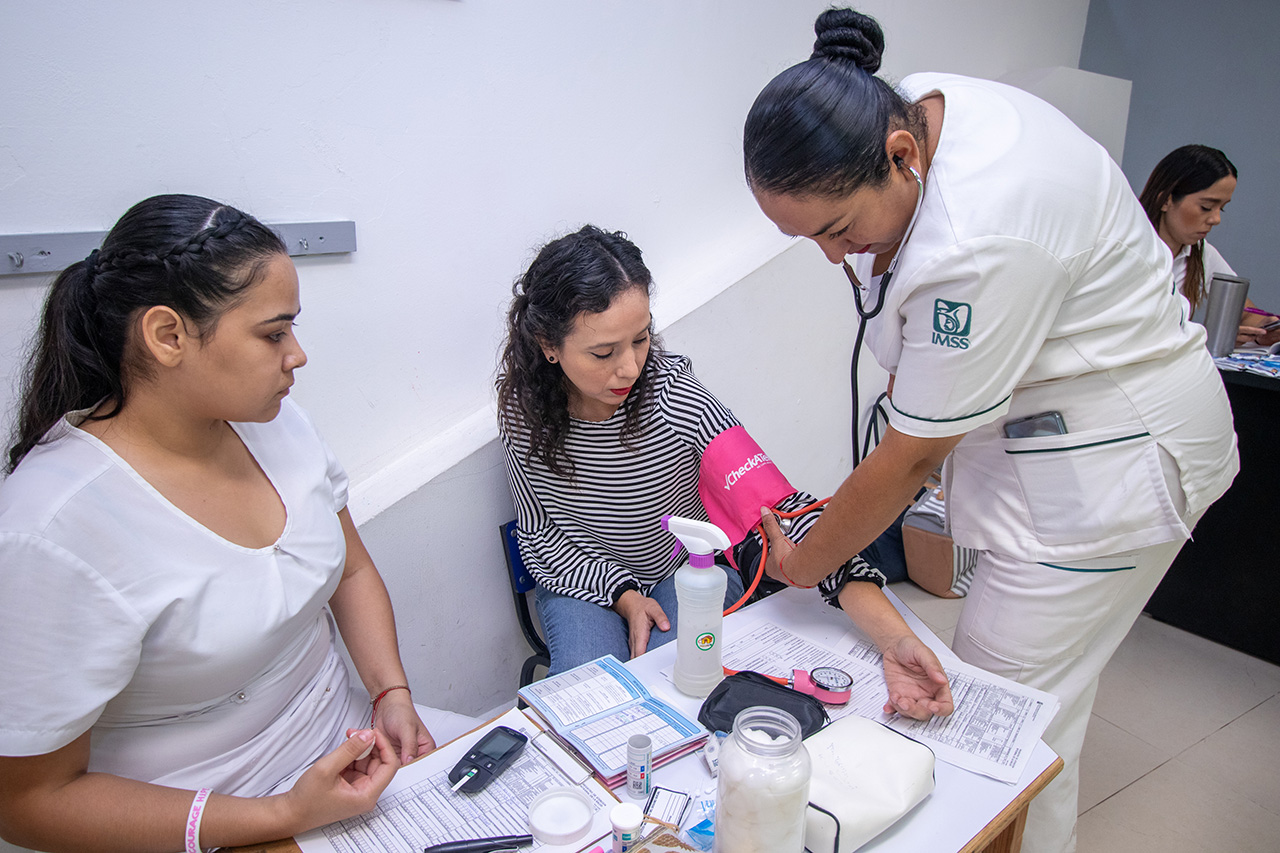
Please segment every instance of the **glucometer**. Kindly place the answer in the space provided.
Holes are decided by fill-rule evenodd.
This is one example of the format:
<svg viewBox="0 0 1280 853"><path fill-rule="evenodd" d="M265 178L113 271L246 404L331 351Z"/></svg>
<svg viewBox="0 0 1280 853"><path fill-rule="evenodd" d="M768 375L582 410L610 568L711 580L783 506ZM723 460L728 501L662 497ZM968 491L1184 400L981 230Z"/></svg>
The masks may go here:
<svg viewBox="0 0 1280 853"><path fill-rule="evenodd" d="M481 790L510 765L523 749L528 739L523 733L505 726L497 726L484 735L468 753L449 771L448 778L454 790L473 794Z"/></svg>

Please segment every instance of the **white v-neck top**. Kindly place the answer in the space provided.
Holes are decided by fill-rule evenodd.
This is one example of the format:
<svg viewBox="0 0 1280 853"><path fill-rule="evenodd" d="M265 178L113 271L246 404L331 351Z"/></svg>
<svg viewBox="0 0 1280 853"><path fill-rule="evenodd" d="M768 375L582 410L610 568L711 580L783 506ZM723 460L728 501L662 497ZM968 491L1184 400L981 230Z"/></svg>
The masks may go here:
<svg viewBox="0 0 1280 853"><path fill-rule="evenodd" d="M334 645L334 631L325 606L341 578L346 545L337 513L347 502L347 477L302 410L287 399L273 422L232 424L280 496L288 516L282 534L273 546L254 549L226 541L175 507L99 439L75 427L84 412L59 422L0 487L0 738L0 755L42 754L58 749L92 727L91 770L165 784L251 795L266 793L331 749L368 709L362 697L353 695Z"/></svg>

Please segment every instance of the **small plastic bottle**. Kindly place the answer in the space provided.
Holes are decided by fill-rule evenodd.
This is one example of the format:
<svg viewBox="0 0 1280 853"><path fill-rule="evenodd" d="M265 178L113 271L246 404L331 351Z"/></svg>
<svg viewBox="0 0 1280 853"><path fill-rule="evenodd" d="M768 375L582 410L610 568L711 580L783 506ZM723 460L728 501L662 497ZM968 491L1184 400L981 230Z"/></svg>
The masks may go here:
<svg viewBox="0 0 1280 853"><path fill-rule="evenodd" d="M649 796L651 789L652 740L648 735L637 734L629 737L627 748L627 793L631 798L643 799Z"/></svg>
<svg viewBox="0 0 1280 853"><path fill-rule="evenodd" d="M645 817L639 806L631 803L621 803L613 807L610 813L610 817L612 825L612 853L628 853L639 843L641 828Z"/></svg>
<svg viewBox="0 0 1280 853"><path fill-rule="evenodd" d="M811 773L810 757L802 741L801 727L795 717L783 710L771 707L755 706L742 710L735 718L733 729L720 751L713 853L802 853L804 849L805 821Z"/></svg>
<svg viewBox="0 0 1280 853"><path fill-rule="evenodd" d="M723 678L722 647L723 610L727 579L723 571L715 565L713 552L731 547L727 535L712 523L668 515L663 517L662 526L677 537L689 553L689 561L674 574L678 607L677 622L677 654L673 677L676 687L685 694L699 698L707 696Z"/></svg>

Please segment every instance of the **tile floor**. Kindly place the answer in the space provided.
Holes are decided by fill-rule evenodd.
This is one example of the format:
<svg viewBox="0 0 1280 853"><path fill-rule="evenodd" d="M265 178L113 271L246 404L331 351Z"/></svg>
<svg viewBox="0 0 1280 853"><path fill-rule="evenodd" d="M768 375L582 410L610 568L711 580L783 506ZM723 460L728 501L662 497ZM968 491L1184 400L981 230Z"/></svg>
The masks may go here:
<svg viewBox="0 0 1280 853"><path fill-rule="evenodd" d="M1082 756L1078 853L1202 853L1209 850L1237 853L1277 853L1280 849L1280 667L1151 619L1141 616L1103 674ZM939 599L906 581L890 588L949 645L964 601Z"/></svg>

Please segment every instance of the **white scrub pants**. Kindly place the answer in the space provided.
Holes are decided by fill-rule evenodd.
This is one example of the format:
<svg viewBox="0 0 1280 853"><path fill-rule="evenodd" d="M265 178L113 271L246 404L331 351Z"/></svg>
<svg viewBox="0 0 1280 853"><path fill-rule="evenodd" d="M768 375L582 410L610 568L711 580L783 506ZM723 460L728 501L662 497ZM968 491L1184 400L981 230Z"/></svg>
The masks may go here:
<svg viewBox="0 0 1280 853"><path fill-rule="evenodd" d="M989 551L980 551L974 577L956 630L952 648L961 659L992 672L1059 696L1062 706L1042 738L1064 761L1064 770L1032 801L1023 840L1024 853L1073 853L1076 848L1075 826L1078 809L1079 758L1102 670L1128 632L1186 540L1181 539L1129 552L1082 561L1055 563L1028 563ZM1161 453L1174 504L1191 530L1203 512L1186 519L1184 499L1172 459Z"/></svg>

